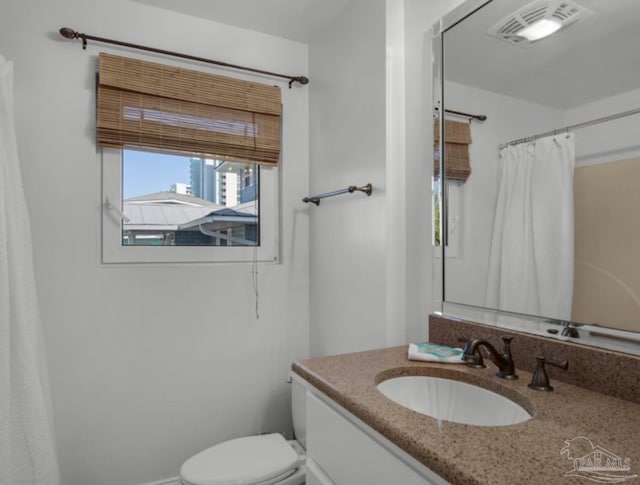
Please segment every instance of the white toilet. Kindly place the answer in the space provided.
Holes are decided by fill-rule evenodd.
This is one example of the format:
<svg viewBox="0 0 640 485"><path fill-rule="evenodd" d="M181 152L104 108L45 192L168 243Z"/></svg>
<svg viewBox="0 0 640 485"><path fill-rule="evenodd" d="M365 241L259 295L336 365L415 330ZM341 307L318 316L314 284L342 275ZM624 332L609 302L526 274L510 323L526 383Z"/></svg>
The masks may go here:
<svg viewBox="0 0 640 485"><path fill-rule="evenodd" d="M305 458L306 436L305 387L293 378L292 387L292 410L294 431L297 441L288 441L281 435L276 433L238 438L215 445L188 459L181 467L180 478L182 485L301 485L305 483Z"/></svg>

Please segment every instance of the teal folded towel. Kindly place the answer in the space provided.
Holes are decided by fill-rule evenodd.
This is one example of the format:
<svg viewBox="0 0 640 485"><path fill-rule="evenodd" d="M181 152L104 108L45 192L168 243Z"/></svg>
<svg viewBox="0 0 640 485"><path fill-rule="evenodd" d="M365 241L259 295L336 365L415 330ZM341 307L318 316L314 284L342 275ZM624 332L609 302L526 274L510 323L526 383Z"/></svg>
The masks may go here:
<svg viewBox="0 0 640 485"><path fill-rule="evenodd" d="M417 343L419 344L410 343L408 351L408 360L414 360L447 363L463 363L462 358L463 350L459 348L454 348L442 345L427 343Z"/></svg>

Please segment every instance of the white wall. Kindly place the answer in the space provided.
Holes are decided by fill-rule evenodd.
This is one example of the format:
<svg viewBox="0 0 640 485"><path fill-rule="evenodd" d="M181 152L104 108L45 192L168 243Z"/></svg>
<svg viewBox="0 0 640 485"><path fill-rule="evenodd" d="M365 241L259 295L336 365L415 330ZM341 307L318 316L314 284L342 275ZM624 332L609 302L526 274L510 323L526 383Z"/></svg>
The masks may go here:
<svg viewBox="0 0 640 485"><path fill-rule="evenodd" d="M386 208L385 217L387 222L386 235L386 261L385 278L387 298L385 320L385 342L389 345L406 343L407 309L406 287L407 279L407 257L406 246L407 230L406 207L406 174L407 170L406 123L405 46L405 9L402 1L386 0L386 88L385 92L386 130Z"/></svg>
<svg viewBox="0 0 640 485"><path fill-rule="evenodd" d="M21 163L33 230L36 269L54 403L56 435L64 485L135 485L177 475L181 461L203 448L229 438L261 431L290 431L289 387L285 382L291 361L308 354L309 275L308 260L308 219L299 199L308 193L308 88L288 89L285 81L261 79L282 86L284 113L282 181L282 265L260 265L260 320L254 315L250 265L185 265L105 267L99 263L100 167L94 140L94 74L99 49L138 57L138 53L90 43L85 53L78 42L61 39L56 30L65 25L89 33L279 72L304 75L308 72L308 47L301 44L172 13L125 0L59 0L3 3L0 18L0 52L15 63L15 101ZM189 67L207 70L207 66L185 63Z"/></svg>
<svg viewBox="0 0 640 485"><path fill-rule="evenodd" d="M386 309L385 256L388 222L385 210L386 195L385 174L386 147L385 102L385 0L355 0L349 3L334 22L310 43L310 191L314 194L327 192L353 185L373 184L373 193L370 197L357 193L322 200L319 207L309 205L310 221L310 277L311 293L310 350L312 355L324 355L383 346L386 339L385 316Z"/></svg>

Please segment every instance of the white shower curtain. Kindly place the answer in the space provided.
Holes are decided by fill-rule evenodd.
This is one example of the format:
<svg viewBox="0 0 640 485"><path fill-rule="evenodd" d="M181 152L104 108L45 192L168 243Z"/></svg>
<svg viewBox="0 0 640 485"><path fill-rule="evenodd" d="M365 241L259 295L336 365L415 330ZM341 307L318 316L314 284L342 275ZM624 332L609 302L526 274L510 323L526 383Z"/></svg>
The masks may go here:
<svg viewBox="0 0 640 485"><path fill-rule="evenodd" d="M0 55L0 485L59 485L59 477L54 442L49 387L41 338L40 322L35 289L30 229L18 159L13 114L13 65Z"/></svg>
<svg viewBox="0 0 640 485"><path fill-rule="evenodd" d="M487 306L491 308L570 321L573 292L574 234L573 191L573 175L575 160L575 134L565 133L507 147L500 150L498 164L498 194L490 252L487 288Z"/></svg>

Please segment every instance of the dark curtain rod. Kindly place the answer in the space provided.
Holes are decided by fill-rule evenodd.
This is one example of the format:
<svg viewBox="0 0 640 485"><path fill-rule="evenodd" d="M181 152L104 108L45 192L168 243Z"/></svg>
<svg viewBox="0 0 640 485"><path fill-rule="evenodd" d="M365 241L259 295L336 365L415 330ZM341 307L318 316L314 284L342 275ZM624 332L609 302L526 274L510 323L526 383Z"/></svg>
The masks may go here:
<svg viewBox="0 0 640 485"><path fill-rule="evenodd" d="M459 116L466 117L470 119L475 119L481 121L486 121L488 116L484 115L479 115L462 112L448 109L445 109L445 113L451 114ZM436 107L435 110L439 112L439 108Z"/></svg>
<svg viewBox="0 0 640 485"><path fill-rule="evenodd" d="M301 85L305 85L309 83L309 79L304 76L291 76L232 64L228 63L180 53L134 44L111 39L94 36L78 32L68 27L64 27L58 30L62 36L68 39L81 39L83 49L86 49L88 39L89 40L126 47L180 58L202 62L235 69L247 71L274 77L284 78L289 80L289 89L295 81Z"/></svg>

